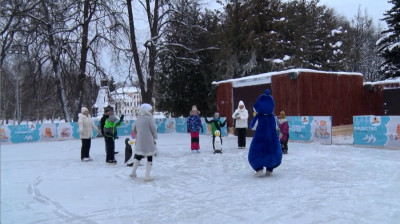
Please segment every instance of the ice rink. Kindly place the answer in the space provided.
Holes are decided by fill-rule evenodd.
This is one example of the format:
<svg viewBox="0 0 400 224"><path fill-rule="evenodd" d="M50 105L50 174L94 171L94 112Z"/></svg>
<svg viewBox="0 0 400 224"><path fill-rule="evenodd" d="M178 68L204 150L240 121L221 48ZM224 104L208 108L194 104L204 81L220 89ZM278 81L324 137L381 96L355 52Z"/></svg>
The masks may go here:
<svg viewBox="0 0 400 224"><path fill-rule="evenodd" d="M223 154L212 154L211 137L201 135L200 140L201 153L191 154L190 149L190 134L160 134L157 143L159 154L154 158L152 176L156 179L151 182L144 182L144 166L140 166L137 173L139 178L133 180L128 176L133 168L124 166L124 136L117 140L116 145L118 164L114 166L105 164L104 138L92 139L91 153L92 162L80 162L80 140L1 145L1 224L44 223L86 223L148 224L163 223L236 223L257 224L342 223L400 223L400 150L354 147L350 145L322 145L318 143L303 143L289 142L289 154L283 156L282 164L274 170L273 176L258 178L253 177L254 172L248 164L247 155L251 139L247 137L247 149L237 149L236 136L224 137Z"/></svg>

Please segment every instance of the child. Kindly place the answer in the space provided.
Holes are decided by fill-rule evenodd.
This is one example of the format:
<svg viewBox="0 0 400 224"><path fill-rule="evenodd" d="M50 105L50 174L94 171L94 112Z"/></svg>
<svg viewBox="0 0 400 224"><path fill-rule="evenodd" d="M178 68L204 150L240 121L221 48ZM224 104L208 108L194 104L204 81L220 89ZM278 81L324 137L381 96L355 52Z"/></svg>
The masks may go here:
<svg viewBox="0 0 400 224"><path fill-rule="evenodd" d="M114 165L118 162L115 159L114 155L115 147L115 139L118 139L117 134L116 128L120 126L121 125L123 121L124 115L121 115L120 121L118 122L117 123L118 118L114 115L110 115L109 118L106 119L104 127L104 136L106 144L106 163L111 164L109 165Z"/></svg>
<svg viewBox="0 0 400 224"><path fill-rule="evenodd" d="M151 181L154 179L150 177L150 173L152 166L152 161L153 157L157 152L156 142L155 141L158 137L157 133L157 129L152 113L152 105L145 103L140 106L139 115L137 119L134 123L132 129L136 135L136 144L135 149L133 169L130 175L131 178L137 178L136 171L140 163L140 159L147 157L147 161L145 175L145 181Z"/></svg>
<svg viewBox="0 0 400 224"><path fill-rule="evenodd" d="M224 122L221 122L220 119L220 115L217 111L214 115L214 116L213 120L210 120L210 121L206 118L205 117L206 123L210 124L212 129L211 131L213 139L213 145L214 153L216 153L215 150L215 140L216 136L215 135L215 131L218 130L220 134L221 132L221 127L224 127L226 124L226 118ZM219 138L222 145L222 138L220 135Z"/></svg>
<svg viewBox="0 0 400 224"><path fill-rule="evenodd" d="M279 134L282 151L283 154L287 154L288 152L288 147L289 131L289 127L288 122L285 117L285 112L283 111L280 112L279 121L278 119L279 124L280 134Z"/></svg>
<svg viewBox="0 0 400 224"><path fill-rule="evenodd" d="M192 152L199 152L200 147L199 144L199 131L203 132L203 128L199 114L201 113L197 110L197 109L196 105L193 105L189 116L187 122L187 130L191 137L191 148Z"/></svg>
<svg viewBox="0 0 400 224"><path fill-rule="evenodd" d="M256 102L254 106L254 110L256 114L252 121L251 120L250 128L255 128L255 133L250 146L248 156L248 160L251 166L256 172L255 176L258 177L262 176L264 167L266 168L266 174L271 175L274 168L278 167L281 163L282 157L282 151L276 131L276 123L275 118L273 114L275 104L268 88L264 94L260 95Z"/></svg>

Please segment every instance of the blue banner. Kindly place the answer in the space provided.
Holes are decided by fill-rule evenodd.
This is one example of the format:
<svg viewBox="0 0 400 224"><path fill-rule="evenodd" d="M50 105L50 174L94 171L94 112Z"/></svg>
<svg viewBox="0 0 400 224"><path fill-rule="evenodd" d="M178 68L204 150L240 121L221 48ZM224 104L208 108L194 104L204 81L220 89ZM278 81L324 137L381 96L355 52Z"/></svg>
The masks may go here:
<svg viewBox="0 0 400 224"><path fill-rule="evenodd" d="M319 142L325 144L332 144L332 116L285 116L289 123L289 140L294 141L310 141Z"/></svg>
<svg viewBox="0 0 400 224"><path fill-rule="evenodd" d="M400 149L400 116L369 116L353 116L353 129L354 145L371 146L375 146L388 147L393 148Z"/></svg>
<svg viewBox="0 0 400 224"><path fill-rule="evenodd" d="M76 122L71 122L69 123L54 123L15 125L6 125L0 126L0 143L22 143L27 142L48 141L63 140L80 139L78 123ZM174 132L183 133L187 133L186 122L187 118L156 118L155 121L158 133L170 133ZM134 120L124 120L122 125L117 128L118 136L130 136ZM211 134L211 128L207 126L204 118L201 118L204 132L200 134ZM222 136L227 135L227 128L226 126L222 128ZM92 129L94 138L100 135ZM94 123L99 129L99 121L95 120ZM221 118L221 122L225 120L225 118Z"/></svg>

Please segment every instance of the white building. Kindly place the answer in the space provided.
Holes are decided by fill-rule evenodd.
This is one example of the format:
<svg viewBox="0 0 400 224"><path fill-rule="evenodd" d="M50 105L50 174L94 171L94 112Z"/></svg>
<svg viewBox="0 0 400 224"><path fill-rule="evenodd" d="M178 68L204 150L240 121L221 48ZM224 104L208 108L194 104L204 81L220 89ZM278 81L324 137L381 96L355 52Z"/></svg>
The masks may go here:
<svg viewBox="0 0 400 224"><path fill-rule="evenodd" d="M96 118L100 118L103 116L105 107L110 106L114 108L115 106L112 100L110 95L109 88L107 85L107 81L106 80L102 80L101 82L101 86L99 90L95 104L93 106L93 117Z"/></svg>
<svg viewBox="0 0 400 224"><path fill-rule="evenodd" d="M119 115L124 114L125 117L129 119L136 117L138 113L141 103L141 96L140 91L138 88L134 87L123 87L111 92L110 96L115 104L115 108L114 109L115 113Z"/></svg>

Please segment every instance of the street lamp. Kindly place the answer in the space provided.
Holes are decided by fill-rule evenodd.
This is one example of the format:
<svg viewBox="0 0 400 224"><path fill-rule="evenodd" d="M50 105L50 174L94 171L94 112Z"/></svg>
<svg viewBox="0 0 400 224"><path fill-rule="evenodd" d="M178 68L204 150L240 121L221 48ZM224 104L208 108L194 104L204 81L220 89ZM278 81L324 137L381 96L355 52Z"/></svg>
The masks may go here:
<svg viewBox="0 0 400 224"><path fill-rule="evenodd" d="M21 63L19 63L16 78L16 118L19 125L21 122L21 106L20 81ZM8 54L23 55L27 55L27 46L21 45L12 45L7 51Z"/></svg>

